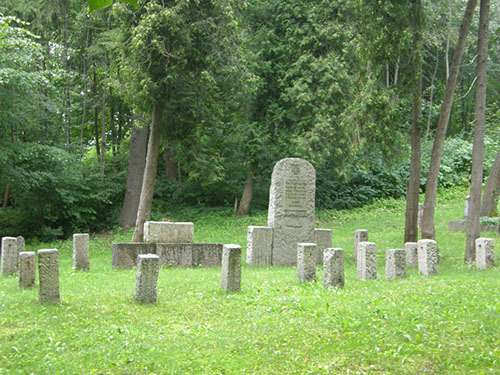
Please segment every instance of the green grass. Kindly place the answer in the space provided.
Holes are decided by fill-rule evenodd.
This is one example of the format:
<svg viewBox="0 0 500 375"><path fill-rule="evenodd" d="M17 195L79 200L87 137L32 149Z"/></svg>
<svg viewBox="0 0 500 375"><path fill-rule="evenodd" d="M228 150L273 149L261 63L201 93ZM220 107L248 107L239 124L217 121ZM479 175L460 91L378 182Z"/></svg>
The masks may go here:
<svg viewBox="0 0 500 375"><path fill-rule="evenodd" d="M349 211L322 211L317 213L317 227L333 229L334 247L343 247L346 253L346 289L325 289L322 285L322 271L318 266L318 283L301 285L297 281L295 269L291 267L256 268L243 266L241 293L225 293L220 290L220 268L162 269L160 273L157 305L134 304L135 270L111 270L111 242L130 240L131 232L93 237L90 244L91 272L75 272L71 271L71 241L46 244L29 244L26 249L59 248L61 305L39 305L37 289L18 290L16 277L0 277L0 374L331 374L500 374L500 273L498 268L480 272L462 263L466 234L446 231L447 221L461 219L466 190L452 190L441 195L436 211L437 237L441 258L438 275L427 278L419 276L415 269L409 269L408 278L384 281L384 257L386 248L403 248L404 201L382 201L368 207ZM267 213L261 212L244 219L233 218L230 210L188 211L165 213L166 218L195 222L195 241L246 244L247 225L265 225ZM368 229L370 241L376 242L379 250L377 281L357 281L355 266L352 260L354 229ZM496 233L488 233L498 247L499 243Z"/></svg>

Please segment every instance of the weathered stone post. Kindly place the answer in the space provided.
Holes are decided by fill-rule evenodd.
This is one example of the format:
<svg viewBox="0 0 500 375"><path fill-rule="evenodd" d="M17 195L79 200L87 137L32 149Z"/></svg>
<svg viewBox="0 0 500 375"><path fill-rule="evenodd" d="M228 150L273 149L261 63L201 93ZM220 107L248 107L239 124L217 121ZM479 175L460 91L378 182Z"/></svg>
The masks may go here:
<svg viewBox="0 0 500 375"><path fill-rule="evenodd" d="M222 259L222 268L221 285L221 289L228 291L240 291L241 277L241 246L233 244L227 244L223 246Z"/></svg>
<svg viewBox="0 0 500 375"><path fill-rule="evenodd" d="M386 255L386 267L385 271L386 279L388 280L392 279L406 276L406 254L405 250L399 249L390 249L392 250L387 250Z"/></svg>
<svg viewBox="0 0 500 375"><path fill-rule="evenodd" d="M271 266L272 264L273 229L273 228L261 226L249 226L247 233L247 243L246 262L248 265L265 266Z"/></svg>
<svg viewBox="0 0 500 375"><path fill-rule="evenodd" d="M359 243L362 242L367 242L368 240L368 231L364 229L359 229L354 232L354 261L357 261L358 247Z"/></svg>
<svg viewBox="0 0 500 375"><path fill-rule="evenodd" d="M14 274L17 271L18 261L17 238L13 237L3 237L2 240L1 268L1 273L6 276Z"/></svg>
<svg viewBox="0 0 500 375"><path fill-rule="evenodd" d="M494 266L495 259L494 252L494 243L493 239L489 238L477 238L475 244L476 242L476 265L477 269L486 269Z"/></svg>
<svg viewBox="0 0 500 375"><path fill-rule="evenodd" d="M313 243L298 243L297 254L297 275L299 283L312 282L316 281L316 269L317 249L317 245Z"/></svg>
<svg viewBox="0 0 500 375"><path fill-rule="evenodd" d="M36 269L35 260L35 252L19 252L19 288L27 288L35 286Z"/></svg>
<svg viewBox="0 0 500 375"><path fill-rule="evenodd" d="M332 247L332 239L333 233L331 229L314 229L314 242L317 246L317 259L316 261L317 265L323 265L324 257L324 250Z"/></svg>
<svg viewBox="0 0 500 375"><path fill-rule="evenodd" d="M407 266L417 266L418 264L418 256L417 243L415 242L407 242L406 244L405 242L406 263Z"/></svg>
<svg viewBox="0 0 500 375"><path fill-rule="evenodd" d="M73 270L89 270L89 234L73 234Z"/></svg>
<svg viewBox="0 0 500 375"><path fill-rule="evenodd" d="M418 266L420 275L428 276L437 273L438 257L438 252L437 245L436 241L428 239L424 239L417 242L418 252Z"/></svg>
<svg viewBox="0 0 500 375"><path fill-rule="evenodd" d="M325 287L330 287L330 286L343 288L345 283L344 266L344 253L343 249L339 248L328 248L324 250L323 265L324 272L323 273L323 283Z"/></svg>
<svg viewBox="0 0 500 375"><path fill-rule="evenodd" d="M358 244L357 261L357 277L362 280L375 279L377 278L377 253L376 244L371 242L361 242Z"/></svg>
<svg viewBox="0 0 500 375"><path fill-rule="evenodd" d="M157 297L157 283L159 272L159 256L154 254L138 254L138 262L136 278L135 300L140 303L156 303Z"/></svg>
<svg viewBox="0 0 500 375"><path fill-rule="evenodd" d="M39 303L60 303L59 284L59 274L58 253L58 249L43 249L37 251L38 257L39 283Z"/></svg>

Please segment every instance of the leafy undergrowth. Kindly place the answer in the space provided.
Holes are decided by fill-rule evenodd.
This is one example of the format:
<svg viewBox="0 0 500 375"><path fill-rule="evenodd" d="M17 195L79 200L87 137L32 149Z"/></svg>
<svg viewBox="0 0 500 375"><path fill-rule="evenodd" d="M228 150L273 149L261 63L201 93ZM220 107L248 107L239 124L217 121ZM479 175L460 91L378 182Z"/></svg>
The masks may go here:
<svg viewBox="0 0 500 375"><path fill-rule="evenodd" d="M382 201L369 207L350 211L323 211L318 213L317 227L333 229L335 247L343 247L346 253L346 289L327 289L322 286L322 269L318 267L318 282L302 285L297 282L295 269L291 267L256 268L243 265L241 293L225 293L220 290L220 268L162 269L160 273L157 305L134 304L135 270L111 270L111 242L130 240L131 232L94 237L90 243L91 272L75 272L71 271L71 241L29 245L27 251L53 247L60 249L60 275L61 305L40 305L37 301L37 290L18 290L16 277L0 277L0 374L309 374L480 374L497 373L500 366L500 272L498 268L480 272L462 263L466 234L446 231L447 221L461 219L466 191L454 190L436 208L437 237L441 256L439 274L426 279L410 268L407 278L390 281L384 279L384 253L387 248L402 248L404 205L403 201ZM194 210L183 215L165 213L170 219L195 222L195 241L246 244L247 225L265 225L266 215L262 212L247 218L235 219L228 210L198 213ZM354 229L368 229L370 241L376 242L379 250L378 280L358 281L352 259ZM482 234L493 237L497 248L499 243L496 233Z"/></svg>

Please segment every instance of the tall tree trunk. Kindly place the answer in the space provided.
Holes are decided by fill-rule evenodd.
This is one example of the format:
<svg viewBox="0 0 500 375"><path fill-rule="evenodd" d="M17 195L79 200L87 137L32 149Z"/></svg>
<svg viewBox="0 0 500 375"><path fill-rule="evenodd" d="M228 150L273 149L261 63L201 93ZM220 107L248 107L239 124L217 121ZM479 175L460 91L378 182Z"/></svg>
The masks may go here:
<svg viewBox="0 0 500 375"><path fill-rule="evenodd" d="M93 85L94 107L94 130L95 142L96 152L99 162L100 160L100 154L99 133L98 116L97 95L97 82L96 67L94 62L93 67Z"/></svg>
<svg viewBox="0 0 500 375"><path fill-rule="evenodd" d="M8 203L10 190L10 184L7 183L5 187L5 189L4 193L3 198L2 208L4 208L8 207Z"/></svg>
<svg viewBox="0 0 500 375"><path fill-rule="evenodd" d="M236 214L239 217L249 214L251 203L253 198L254 182L254 177L253 173L251 169L248 169L247 177L243 193L240 201L238 210Z"/></svg>
<svg viewBox="0 0 500 375"><path fill-rule="evenodd" d="M421 234L423 239L435 239L434 220L434 214L438 184L439 172L443 149L444 142L453 102L453 97L455 92L459 70L465 48L466 41L477 0L468 0L465 13L463 18L455 51L453 55L450 73L441 107L439 119L432 151L427 179L423 214L421 226Z"/></svg>
<svg viewBox="0 0 500 375"><path fill-rule="evenodd" d="M434 87L435 89L434 83L436 76L439 64L439 50L437 47L436 58L436 63L435 68L433 74L431 78L431 85L430 83L431 88L429 102L429 109L427 123L427 128L426 132L425 141L427 143L429 134L432 115L433 100L434 94Z"/></svg>
<svg viewBox="0 0 500 375"><path fill-rule="evenodd" d="M420 179L421 130L420 126L422 111L422 45L421 41L422 37L422 19L421 0L415 1L415 10L412 15L415 20L415 24L413 34L413 50L414 60L412 63L413 68L414 88L412 104L411 125L411 150L410 173L409 180L407 185L406 200L405 225L404 242L417 242L418 238L418 217L419 201Z"/></svg>
<svg viewBox="0 0 500 375"><path fill-rule="evenodd" d="M481 205L480 216L489 216L496 211L500 192L500 148L495 160L491 168L486 185L483 195Z"/></svg>
<svg viewBox="0 0 500 375"><path fill-rule="evenodd" d="M156 173L161 134L161 123L163 112L163 104L155 104L152 113L151 128L149 136L147 153L144 173L140 199L136 222L135 230L133 235L132 242L143 242L144 238L144 234L143 230L144 224L150 218Z"/></svg>
<svg viewBox="0 0 500 375"><path fill-rule="evenodd" d="M105 165L106 147L106 129L105 125L106 113L106 91L107 90L103 89L102 101L101 112L101 153L100 157L101 173L104 174Z"/></svg>
<svg viewBox="0 0 500 375"><path fill-rule="evenodd" d="M465 263L471 263L475 261L475 241L480 235L480 211L483 174L484 132L486 108L486 81L488 50L489 1L490 0L481 0L480 5L479 33L478 46L477 79L476 88L475 103L474 138L472 160L472 168L471 185L469 205L469 214L467 218L466 233L467 238L464 259Z"/></svg>
<svg viewBox="0 0 500 375"><path fill-rule="evenodd" d="M128 171L126 191L124 200L120 215L119 225L125 230L135 225L137 217L137 214L142 187L146 157L148 134L148 126L139 127L133 126L131 134L129 148Z"/></svg>

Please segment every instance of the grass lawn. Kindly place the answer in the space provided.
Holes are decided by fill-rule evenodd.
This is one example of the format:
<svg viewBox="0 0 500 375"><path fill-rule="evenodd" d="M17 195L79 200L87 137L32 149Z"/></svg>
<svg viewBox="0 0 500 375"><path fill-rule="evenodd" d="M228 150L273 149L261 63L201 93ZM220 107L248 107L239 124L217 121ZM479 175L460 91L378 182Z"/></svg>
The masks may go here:
<svg viewBox="0 0 500 375"><path fill-rule="evenodd" d="M441 257L438 274L428 278L419 276L415 268L409 269L407 278L389 281L384 279L385 249L403 248L404 201L389 200L351 211L317 211L317 227L333 229L333 246L345 249L346 289L325 289L322 285L322 269L318 267L318 283L298 284L294 267L242 267L242 292L228 294L220 290L220 268L161 269L158 284L158 301L156 305L134 304L135 270L111 270L111 243L129 241L132 232L92 237L90 245L91 272L72 272L71 241L27 245L28 252L43 248L57 248L60 252L60 305L39 305L37 289L18 290L16 277L0 277L0 374L305 374L500 374L500 270L496 268L480 272L463 264L465 233L446 231L448 221L461 219L466 191L454 189L441 194L436 212L437 239ZM237 243L245 249L247 225L266 225L267 213L260 212L243 219L234 218L229 210L191 211L164 213L169 219L195 222L195 242ZM367 228L370 240L378 246L378 280L357 281L353 253L353 231ZM500 244L496 232L482 235L494 238L497 250Z"/></svg>

